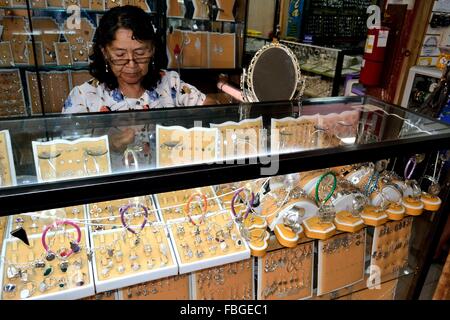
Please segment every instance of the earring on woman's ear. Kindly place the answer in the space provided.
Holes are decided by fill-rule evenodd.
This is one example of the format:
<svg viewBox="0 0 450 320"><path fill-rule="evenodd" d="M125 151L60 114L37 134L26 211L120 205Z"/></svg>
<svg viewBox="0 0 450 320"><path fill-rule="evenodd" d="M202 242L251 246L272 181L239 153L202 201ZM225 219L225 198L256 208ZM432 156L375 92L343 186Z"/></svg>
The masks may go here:
<svg viewBox="0 0 450 320"><path fill-rule="evenodd" d="M109 71L109 67L107 63L105 63L105 70L107 74Z"/></svg>

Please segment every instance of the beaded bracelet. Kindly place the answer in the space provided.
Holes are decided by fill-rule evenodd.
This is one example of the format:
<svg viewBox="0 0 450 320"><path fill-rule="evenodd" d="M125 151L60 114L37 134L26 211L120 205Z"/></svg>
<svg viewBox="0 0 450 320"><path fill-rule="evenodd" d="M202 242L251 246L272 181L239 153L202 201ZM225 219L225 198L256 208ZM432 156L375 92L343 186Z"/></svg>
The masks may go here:
<svg viewBox="0 0 450 320"><path fill-rule="evenodd" d="M246 190L246 188L241 188L236 191L232 199L231 204L231 210L234 216L240 221L241 221L245 220L248 216L252 208L254 203L255 197L254 193L250 190L250 199L248 202L245 214L242 216L238 217L237 213L235 209L235 204L237 199L240 194Z"/></svg>
<svg viewBox="0 0 450 320"><path fill-rule="evenodd" d="M81 238L81 231L79 226L75 223L71 221L67 220L60 220L51 225L46 226L41 237L41 241L44 248L46 252L46 259L51 262L56 256L54 252L48 247L46 240L46 236L49 230L53 228L53 227L57 227L63 225L69 225L75 228L77 235L77 240L70 243L71 250L65 253L64 254L64 258L68 258L70 256L74 253L78 253L81 249L79 245Z"/></svg>
<svg viewBox="0 0 450 320"><path fill-rule="evenodd" d="M185 210L188 216L189 220L193 225L198 227L198 226L204 222L206 211L207 213L207 199L205 195L200 193L195 193L190 196L190 197L187 202L185 208ZM202 215L200 219L198 224L194 221L191 215L191 210L190 205L194 198L200 198L203 202L202 211Z"/></svg>
<svg viewBox="0 0 450 320"><path fill-rule="evenodd" d="M143 230L148 220L148 210L144 205L135 203L132 203L120 208L119 209L119 213L120 211L122 225L129 231L134 234L137 235ZM127 223L125 219L125 215L131 207L138 208L139 208L143 209L144 213L144 218L143 222L140 227L139 231L137 231L130 227Z"/></svg>

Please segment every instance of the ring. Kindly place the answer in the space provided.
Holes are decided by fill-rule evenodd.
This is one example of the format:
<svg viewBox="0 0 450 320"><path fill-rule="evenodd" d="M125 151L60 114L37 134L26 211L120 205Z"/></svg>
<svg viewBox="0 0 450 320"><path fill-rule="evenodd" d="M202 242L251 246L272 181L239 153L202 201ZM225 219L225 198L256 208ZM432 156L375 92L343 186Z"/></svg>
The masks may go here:
<svg viewBox="0 0 450 320"><path fill-rule="evenodd" d="M75 223L71 221L67 220L59 220L52 224L46 226L42 235L41 240L43 246L46 252L48 253L52 252L49 248L47 243L46 240L46 236L49 230L55 227L63 225L69 225L75 228L75 229L77 233L77 238L76 242L77 243L73 242L78 245L81 241L81 231L79 226ZM65 258L67 258L74 253L74 247L75 246L71 245L71 250L66 253Z"/></svg>

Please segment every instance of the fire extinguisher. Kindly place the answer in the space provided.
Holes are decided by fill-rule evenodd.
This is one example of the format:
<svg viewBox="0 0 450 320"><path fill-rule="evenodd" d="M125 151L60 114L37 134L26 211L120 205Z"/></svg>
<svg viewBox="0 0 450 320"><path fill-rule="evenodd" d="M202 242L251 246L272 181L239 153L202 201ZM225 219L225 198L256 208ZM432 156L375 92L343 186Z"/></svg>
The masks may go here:
<svg viewBox="0 0 450 320"><path fill-rule="evenodd" d="M386 49L389 33L389 28L383 27L374 27L368 30L368 35L365 48L360 76L360 83L366 86L377 86L381 83L381 79L382 73L385 57Z"/></svg>

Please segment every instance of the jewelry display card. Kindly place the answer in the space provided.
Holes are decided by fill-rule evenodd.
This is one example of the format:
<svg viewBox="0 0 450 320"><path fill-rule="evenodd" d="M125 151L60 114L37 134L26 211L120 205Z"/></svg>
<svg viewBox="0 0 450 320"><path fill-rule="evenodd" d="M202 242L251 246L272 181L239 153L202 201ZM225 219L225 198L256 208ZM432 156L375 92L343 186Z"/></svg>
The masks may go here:
<svg viewBox="0 0 450 320"><path fill-rule="evenodd" d="M167 14L166 12L167 17L184 18L185 14L185 9L184 2L180 2L179 0L166 0L167 8Z"/></svg>
<svg viewBox="0 0 450 320"><path fill-rule="evenodd" d="M68 27L66 23L64 25L64 35L66 39L70 44L71 53L74 64L84 64L88 63L89 57L89 52L91 48L94 35L95 29L94 25L86 18L80 18L80 28L78 29L73 30Z"/></svg>
<svg viewBox="0 0 450 320"><path fill-rule="evenodd" d="M80 71L72 71L70 72L71 80L71 88L81 85L90 80L94 78L92 76L89 72L89 71L82 70Z"/></svg>
<svg viewBox="0 0 450 320"><path fill-rule="evenodd" d="M105 0L90 0L90 9L95 10L104 11L105 9Z"/></svg>
<svg viewBox="0 0 450 320"><path fill-rule="evenodd" d="M377 268L382 276L394 275L404 268L408 266L409 245L412 229L413 217L407 217L400 221L391 221L382 226L375 227L371 253L371 268Z"/></svg>
<svg viewBox="0 0 450 320"><path fill-rule="evenodd" d="M70 92L69 71L57 71L53 72L40 72L40 76L42 91L42 96L44 104L44 109L45 113L61 113L64 103ZM35 72L26 71L26 75L28 90L28 95L30 98L31 108L32 114L42 114L42 110L37 81L37 76Z"/></svg>
<svg viewBox="0 0 450 320"><path fill-rule="evenodd" d="M34 8L46 8L47 6L47 0L31 0L31 7Z"/></svg>
<svg viewBox="0 0 450 320"><path fill-rule="evenodd" d="M184 44L184 33L180 30L176 29L171 32L170 33L169 29L166 35L167 48L168 64L168 68L178 68L183 66L181 53L175 56L177 45L180 51Z"/></svg>
<svg viewBox="0 0 450 320"><path fill-rule="evenodd" d="M256 156L264 151L264 146L262 141L263 135L263 126L262 117L254 119L247 119L238 123L234 122L227 122L220 124L210 124L211 128L218 128L220 133L219 138L219 159L225 159L249 156Z"/></svg>
<svg viewBox="0 0 450 320"><path fill-rule="evenodd" d="M29 246L17 239L6 239L3 245L3 253L6 261L1 266L2 282L2 299L8 300L27 299L77 299L95 294L94 283L90 266L86 252L90 251L87 230L84 226L79 227L80 235L75 228L70 225L58 225L57 229L45 234L47 249L41 245L43 234L36 234L29 236ZM81 240L76 245L79 251L75 251L73 244L79 235ZM55 222L54 217L47 220L49 225ZM82 208L81 218L86 219L85 212ZM10 217L14 220L19 219L22 215ZM73 253L67 254L71 248Z"/></svg>
<svg viewBox="0 0 450 320"><path fill-rule="evenodd" d="M26 0L10 0L11 2L11 6L14 7L26 7Z"/></svg>
<svg viewBox="0 0 450 320"><path fill-rule="evenodd" d="M56 58L57 65L72 65L73 60L70 48L70 43L68 42L56 42L58 43L54 43Z"/></svg>
<svg viewBox="0 0 450 320"><path fill-rule="evenodd" d="M200 0L192 0L194 7L194 11L193 18L191 19L200 20L209 20L209 3L208 1Z"/></svg>
<svg viewBox="0 0 450 320"><path fill-rule="evenodd" d="M59 139L47 142L32 141L33 153L38 181L40 182L71 179L88 176L107 174L111 173L111 164L109 154L109 149L108 136L104 136L97 138L83 138L72 141Z"/></svg>
<svg viewBox="0 0 450 320"><path fill-rule="evenodd" d="M208 66L208 32L195 32L183 31L182 33L183 37L182 54L181 58L182 62L182 67L190 67L194 68L196 67L200 68Z"/></svg>
<svg viewBox="0 0 450 320"><path fill-rule="evenodd" d="M17 116L26 115L24 94L21 80L20 75L20 71L17 69L11 69L9 70L0 70L0 95L2 98L0 101L0 117Z"/></svg>
<svg viewBox="0 0 450 320"><path fill-rule="evenodd" d="M263 257L258 259L258 287L257 300L297 300L310 298L313 294L314 242L310 242L301 244L294 248L286 248L270 252Z"/></svg>
<svg viewBox="0 0 450 320"><path fill-rule="evenodd" d="M236 0L216 0L219 10L216 19L218 21L231 22L235 22L234 13L233 15L233 10Z"/></svg>
<svg viewBox="0 0 450 320"><path fill-rule="evenodd" d="M236 33L208 33L209 55L209 68L235 68L236 44Z"/></svg>
<svg viewBox="0 0 450 320"><path fill-rule="evenodd" d="M148 211L148 222L153 223L159 221L157 214L157 211L151 196L144 196L138 197L90 204L87 205L88 211L88 215L92 222L91 231L94 232L124 227L121 223L121 216L120 209L131 204L144 205ZM139 221L142 221L144 214L143 210L135 208L134 210L135 219L129 224L139 224Z"/></svg>
<svg viewBox="0 0 450 320"><path fill-rule="evenodd" d="M9 131L5 130L0 131L0 188L8 186L17 185L16 176L13 155L10 138Z"/></svg>
<svg viewBox="0 0 450 320"><path fill-rule="evenodd" d="M167 127L156 125L157 168L178 166L186 164L212 162L216 160L217 156L218 138L218 130L206 128L196 127L188 129L178 126Z"/></svg>
<svg viewBox="0 0 450 320"><path fill-rule="evenodd" d="M235 221L233 220L229 211L221 211L215 213L207 214L202 218L198 216L193 217L190 219L182 219L172 220L168 222L168 227L174 248L179 267L180 274L182 274L230 263L250 258L250 250L246 242L241 236L239 229Z"/></svg>
<svg viewBox="0 0 450 320"><path fill-rule="evenodd" d="M365 253L366 229L363 229L358 232L353 234L347 233L338 234L331 238L326 240L319 240L318 253L318 271L317 294L318 296L326 294L354 284L364 279L365 263Z"/></svg>
<svg viewBox="0 0 450 320"><path fill-rule="evenodd" d="M53 65L56 64L56 55L54 49L54 43L58 42L60 35L58 31L60 31L60 27L56 21L52 18L46 17L33 17L32 19L33 29L36 33L35 40L43 43L44 57L45 64Z"/></svg>
<svg viewBox="0 0 450 320"><path fill-rule="evenodd" d="M37 61L37 65L40 66L44 65L44 53L43 46L42 42L37 42L36 40L35 44ZM27 47L26 54L28 58L30 65L35 65L36 63L34 57L33 50L33 46L32 42L27 42Z"/></svg>
<svg viewBox="0 0 450 320"><path fill-rule="evenodd" d="M355 292L350 295L350 300L395 300L395 297L398 283L398 279L386 282L380 284L380 288L374 289L367 289Z"/></svg>
<svg viewBox="0 0 450 320"><path fill-rule="evenodd" d="M27 22L24 17L10 16L4 16L2 20L3 29L2 40L5 41L9 41L11 46L13 59L15 64L30 64L25 54L26 48L26 41L30 40L27 30ZM25 0L23 0L23 4L25 5Z"/></svg>
<svg viewBox="0 0 450 320"><path fill-rule="evenodd" d="M115 7L122 6L122 0L105 0L105 10L108 10Z"/></svg>
<svg viewBox="0 0 450 320"><path fill-rule="evenodd" d="M223 209L220 204L212 186L199 188L175 191L155 195L156 204L162 221L167 221L186 217L185 207L191 195L197 193L205 195L207 199L207 212L216 212ZM192 210L192 215L198 215L202 213L200 206L195 206Z"/></svg>
<svg viewBox="0 0 450 320"><path fill-rule="evenodd" d="M151 280L177 275L178 268L173 250L166 232L166 227L160 223L154 223L144 227L139 234L139 241L136 241L136 235L122 228L105 231L90 233L94 254L93 258L94 274L97 292L101 292L131 286Z"/></svg>
<svg viewBox="0 0 450 320"><path fill-rule="evenodd" d="M293 118L289 117L281 119L271 119L271 142L272 150L275 152L298 151L310 149L314 147L314 141L313 136L316 129L315 128L318 123L318 115L311 116L302 116L298 118Z"/></svg>
<svg viewBox="0 0 450 320"><path fill-rule="evenodd" d="M80 0L62 0L63 4L63 7L66 8L67 8L74 5L75 6L76 6L80 7Z"/></svg>
<svg viewBox="0 0 450 320"><path fill-rule="evenodd" d="M47 6L50 8L62 8L63 6L63 0L47 0Z"/></svg>
<svg viewBox="0 0 450 320"><path fill-rule="evenodd" d="M122 300L190 300L190 275L176 275L174 276L152 281L121 289L119 292L119 299Z"/></svg>
<svg viewBox="0 0 450 320"><path fill-rule="evenodd" d="M0 67L9 67L14 66L14 62L12 54L11 43L8 41L3 41L5 42L0 42Z"/></svg>
<svg viewBox="0 0 450 320"><path fill-rule="evenodd" d="M213 268L206 269L192 273L192 284L193 300L254 300L254 282L253 263L253 258Z"/></svg>

